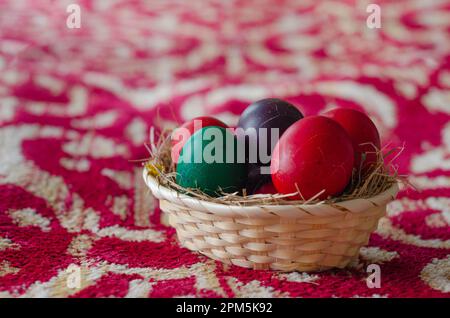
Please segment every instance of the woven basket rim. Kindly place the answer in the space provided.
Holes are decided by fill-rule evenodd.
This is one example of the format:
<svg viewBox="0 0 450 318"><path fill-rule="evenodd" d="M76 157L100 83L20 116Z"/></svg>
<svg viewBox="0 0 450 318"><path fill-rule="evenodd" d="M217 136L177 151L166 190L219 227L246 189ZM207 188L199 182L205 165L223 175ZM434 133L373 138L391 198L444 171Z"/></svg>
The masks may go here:
<svg viewBox="0 0 450 318"><path fill-rule="evenodd" d="M168 201L194 210L206 212L224 216L270 217L275 215L279 216L292 217L292 211L300 211L307 214L320 216L347 213L354 213L363 212L371 208L385 205L394 199L399 189L398 183L393 184L390 188L379 194L369 198L360 198L333 203L295 204L290 205L288 204L278 205L274 204L266 205L252 205L244 206L236 204L227 204L202 200L186 195L162 185L158 182L156 178L149 174L144 166L143 173L143 177L145 182L156 198ZM332 207L335 213L330 213L328 207Z"/></svg>

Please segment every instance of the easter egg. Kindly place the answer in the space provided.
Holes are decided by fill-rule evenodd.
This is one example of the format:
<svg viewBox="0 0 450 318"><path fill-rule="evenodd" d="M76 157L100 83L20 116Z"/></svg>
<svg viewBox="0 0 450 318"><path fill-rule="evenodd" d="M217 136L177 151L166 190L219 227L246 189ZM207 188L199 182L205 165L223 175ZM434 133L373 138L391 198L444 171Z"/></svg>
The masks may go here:
<svg viewBox="0 0 450 318"><path fill-rule="evenodd" d="M278 193L271 180L269 182L264 184L255 191L255 194L276 194Z"/></svg>
<svg viewBox="0 0 450 318"><path fill-rule="evenodd" d="M270 169L268 174L265 174L261 173L261 166L260 166L256 164L248 164L247 175L246 190L248 194L252 194L256 193L257 190L266 184L270 182L271 184L271 180Z"/></svg>
<svg viewBox="0 0 450 318"><path fill-rule="evenodd" d="M346 108L337 108L324 113L323 115L339 123L346 131L352 142L355 152L355 156L354 165L357 170L361 169L363 173L370 171L370 169L377 161L377 156L375 152L380 149L381 146L379 133L375 125L367 115L359 111Z"/></svg>
<svg viewBox="0 0 450 318"><path fill-rule="evenodd" d="M280 137L286 130L291 125L303 117L302 113L293 105L285 101L274 98L270 98L257 101L248 106L241 115L237 127L236 134L238 138L244 138L244 142L246 159L250 166L249 169L247 188L248 193L254 193L258 187L270 181L270 160L272 151ZM261 173L260 166L266 166L267 173ZM272 129L277 129L278 134L272 135ZM254 134L250 131L254 129Z"/></svg>
<svg viewBox="0 0 450 318"><path fill-rule="evenodd" d="M240 191L244 188L247 173L245 161L238 162L236 154L236 137L226 128L215 126L209 126L196 131L186 142L181 151L176 170L177 174L176 181L181 187L199 189L205 193L212 196L218 196L220 191L229 193L233 192Z"/></svg>
<svg viewBox="0 0 450 318"><path fill-rule="evenodd" d="M300 193L288 199L309 199L322 192L317 198L322 199L339 194L345 189L351 178L354 161L354 153L352 143L345 130L336 122L326 117L320 116L313 116L305 118L289 127L280 139L273 151L271 164L272 182L279 193L288 194L299 191Z"/></svg>
<svg viewBox="0 0 450 318"><path fill-rule="evenodd" d="M293 105L285 101L275 98L267 98L255 102L248 106L241 115L236 128L241 128L241 131L245 131L248 129L252 129L256 130L256 134L252 135L251 134L245 135L246 155L248 162L252 163L256 163L260 165L270 165L270 155L278 139L286 130L289 126L303 117L302 113ZM278 130L278 138L272 142L272 128ZM263 134L261 128L265 128L267 134ZM260 152L264 153L266 158L262 158ZM236 132L239 138L239 129ZM260 141L260 135L262 139Z"/></svg>
<svg viewBox="0 0 450 318"><path fill-rule="evenodd" d="M171 138L172 149L171 154L172 162L177 163L181 150L187 141L192 135L195 132L204 127L215 126L227 128L227 125L221 121L215 118L207 116L198 117L186 122L182 125L173 131Z"/></svg>

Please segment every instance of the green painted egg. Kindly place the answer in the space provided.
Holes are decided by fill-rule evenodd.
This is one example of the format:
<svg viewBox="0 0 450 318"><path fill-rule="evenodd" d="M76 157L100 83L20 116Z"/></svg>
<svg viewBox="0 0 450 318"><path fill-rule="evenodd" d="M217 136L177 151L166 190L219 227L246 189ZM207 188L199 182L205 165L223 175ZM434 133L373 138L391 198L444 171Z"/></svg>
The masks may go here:
<svg viewBox="0 0 450 318"><path fill-rule="evenodd" d="M196 132L190 137L182 148L177 166L177 184L186 188L196 188L211 196L219 196L218 191L230 193L244 189L246 178L246 166L244 162L244 158L241 159L237 154L237 143L236 138L229 130L222 127L214 126L209 126L201 129Z"/></svg>

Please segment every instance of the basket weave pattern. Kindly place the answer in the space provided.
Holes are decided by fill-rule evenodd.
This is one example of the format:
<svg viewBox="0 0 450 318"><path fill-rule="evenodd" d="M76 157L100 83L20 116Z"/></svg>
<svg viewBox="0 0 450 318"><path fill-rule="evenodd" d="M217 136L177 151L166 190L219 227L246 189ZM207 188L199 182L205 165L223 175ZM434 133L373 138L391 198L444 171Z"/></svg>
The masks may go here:
<svg viewBox="0 0 450 318"><path fill-rule="evenodd" d="M160 201L160 209L168 214L170 225L175 228L181 244L190 250L197 251L213 259L243 267L258 269L267 269L283 271L318 271L333 268L343 268L358 256L359 248L367 244L371 232L375 230L379 220L386 213L386 204L395 198L398 190L397 184L380 194L368 199L357 199L331 204L281 205L270 205L246 206L228 205L199 200L162 186L144 168L144 179L153 193Z"/></svg>

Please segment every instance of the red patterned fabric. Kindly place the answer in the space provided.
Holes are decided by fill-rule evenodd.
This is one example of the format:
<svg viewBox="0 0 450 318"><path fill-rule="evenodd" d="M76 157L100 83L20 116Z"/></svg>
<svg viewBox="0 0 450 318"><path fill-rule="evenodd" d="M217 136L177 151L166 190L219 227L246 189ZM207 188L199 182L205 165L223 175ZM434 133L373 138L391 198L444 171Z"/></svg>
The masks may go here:
<svg viewBox="0 0 450 318"><path fill-rule="evenodd" d="M246 1L81 1L81 29L66 28L66 1L2 0L0 4L0 297L178 297L448 297L450 290L450 5L448 1L377 1L381 8L381 29L366 28L366 1ZM379 127L384 144L405 145L405 150L397 161L400 173L409 174L419 191L403 189L360 254L360 260L347 269L313 274L262 272L223 265L179 247L173 230L160 223L160 210L141 179L141 166L129 160L145 158L150 126L170 127L198 115L212 114L232 125L249 102L269 96L281 97L300 106L308 116L336 106L351 107L367 111ZM381 288L368 288L366 266L375 263L381 267ZM74 274L79 272L80 284L69 284Z"/></svg>

